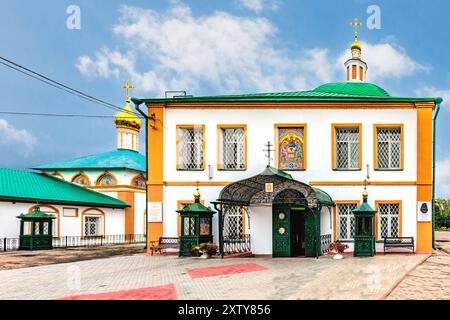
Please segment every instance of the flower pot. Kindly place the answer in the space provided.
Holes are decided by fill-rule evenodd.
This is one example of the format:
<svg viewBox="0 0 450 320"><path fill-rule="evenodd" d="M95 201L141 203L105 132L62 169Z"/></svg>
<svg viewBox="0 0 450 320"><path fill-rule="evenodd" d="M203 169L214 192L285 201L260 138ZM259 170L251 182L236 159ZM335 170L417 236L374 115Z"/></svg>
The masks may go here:
<svg viewBox="0 0 450 320"><path fill-rule="evenodd" d="M333 259L340 260L344 258L345 257L341 254L335 254L333 257Z"/></svg>
<svg viewBox="0 0 450 320"><path fill-rule="evenodd" d="M207 253L203 253L200 257L200 258L205 259L209 259L210 257L211 256Z"/></svg>

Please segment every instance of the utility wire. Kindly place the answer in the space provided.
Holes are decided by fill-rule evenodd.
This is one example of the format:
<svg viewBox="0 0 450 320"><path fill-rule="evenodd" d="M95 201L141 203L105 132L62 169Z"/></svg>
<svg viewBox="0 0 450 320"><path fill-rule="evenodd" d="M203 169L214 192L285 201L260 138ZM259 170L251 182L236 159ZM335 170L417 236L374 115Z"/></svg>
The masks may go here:
<svg viewBox="0 0 450 320"><path fill-rule="evenodd" d="M58 117L82 118L113 118L113 116L109 115L92 115L72 114L65 114L45 113L34 113L22 112L4 111L0 111L0 114L10 115L25 116L29 116Z"/></svg>
<svg viewBox="0 0 450 320"><path fill-rule="evenodd" d="M0 56L0 64L17 71L23 74L49 85L54 87L67 93L77 96L90 102L98 104L111 109L122 111L129 114L141 118L143 118L130 111L90 95L63 84L44 75L25 67L5 58Z"/></svg>

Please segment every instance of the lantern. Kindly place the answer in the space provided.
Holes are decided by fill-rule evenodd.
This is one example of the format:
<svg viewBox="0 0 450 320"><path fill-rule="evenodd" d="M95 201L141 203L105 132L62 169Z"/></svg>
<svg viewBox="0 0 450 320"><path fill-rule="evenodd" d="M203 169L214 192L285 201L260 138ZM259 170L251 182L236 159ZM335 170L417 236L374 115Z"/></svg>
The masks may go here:
<svg viewBox="0 0 450 320"><path fill-rule="evenodd" d="M20 233L19 250L36 250L51 249L53 248L52 244L53 236L52 232L53 228L52 227L54 216L40 211L40 207L36 206L32 212L26 214L22 214L16 217L20 219Z"/></svg>

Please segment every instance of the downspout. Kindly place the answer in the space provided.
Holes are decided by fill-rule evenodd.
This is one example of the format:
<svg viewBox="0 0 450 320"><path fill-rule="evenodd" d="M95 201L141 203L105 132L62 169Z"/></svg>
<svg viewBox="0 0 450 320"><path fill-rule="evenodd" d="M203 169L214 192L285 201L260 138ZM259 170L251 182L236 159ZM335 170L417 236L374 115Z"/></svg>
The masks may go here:
<svg viewBox="0 0 450 320"><path fill-rule="evenodd" d="M145 209L146 207L145 216L145 222L146 220L145 229L145 245L144 249L147 250L148 238L148 187L147 182L149 178L148 175L148 116L139 108L142 103L142 101L136 99L132 99L132 100L135 105L136 110L144 117L145 121L145 152L146 158L145 156L146 162L145 160L146 180L146 196Z"/></svg>
<svg viewBox="0 0 450 320"><path fill-rule="evenodd" d="M437 120L440 110L440 106L442 102L442 98L437 98L436 101L436 108L435 113L433 117L433 164L432 168L433 171L432 176L433 174L432 189L432 245L433 249L436 249L435 240L435 226L436 220L435 213L436 215L435 193L436 185L435 187L436 169L436 136Z"/></svg>

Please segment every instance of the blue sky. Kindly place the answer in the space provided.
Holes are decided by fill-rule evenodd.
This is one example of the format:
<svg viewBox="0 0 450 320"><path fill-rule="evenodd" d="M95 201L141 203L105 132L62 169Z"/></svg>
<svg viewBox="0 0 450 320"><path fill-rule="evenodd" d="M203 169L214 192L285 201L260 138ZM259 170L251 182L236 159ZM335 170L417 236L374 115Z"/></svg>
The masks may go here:
<svg viewBox="0 0 450 320"><path fill-rule="evenodd" d="M120 87L129 77L137 87L132 96L147 97L163 96L165 90L186 90L193 95L311 89L324 82L345 80L342 63L353 35L349 23L355 16L365 22L369 15L365 12L370 4L381 8L381 29L373 30L363 27L359 35L363 45L363 56L368 63L370 81L380 85L393 95L406 96L441 96L450 101L449 18L450 3L444 0L426 1L379 1L233 0L209 0L97 1L71 0L11 1L1 0L0 21L1 55L95 96L119 105L124 104L124 94ZM19 168L115 149L115 130L112 119L42 118L0 115L0 166ZM0 111L67 113L113 115L114 111L61 92L0 65ZM450 148L445 144L449 133L450 105L445 102L439 119L438 140L438 194L450 195ZM81 30L70 30L66 28L67 7L74 4L81 8Z"/></svg>

